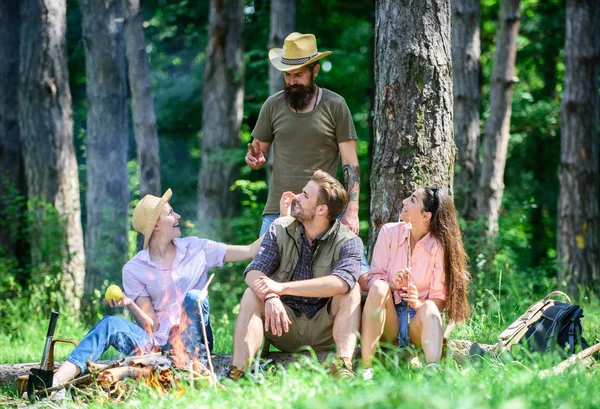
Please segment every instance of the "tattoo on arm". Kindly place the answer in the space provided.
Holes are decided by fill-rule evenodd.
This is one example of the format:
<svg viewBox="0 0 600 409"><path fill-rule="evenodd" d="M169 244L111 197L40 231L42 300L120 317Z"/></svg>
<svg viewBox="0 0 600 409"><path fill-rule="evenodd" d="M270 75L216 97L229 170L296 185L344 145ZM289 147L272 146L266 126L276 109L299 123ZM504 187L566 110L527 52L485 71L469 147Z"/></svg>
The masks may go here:
<svg viewBox="0 0 600 409"><path fill-rule="evenodd" d="M360 169L358 165L355 166L345 165L343 167L344 180L348 194L348 201L357 201L360 188Z"/></svg>

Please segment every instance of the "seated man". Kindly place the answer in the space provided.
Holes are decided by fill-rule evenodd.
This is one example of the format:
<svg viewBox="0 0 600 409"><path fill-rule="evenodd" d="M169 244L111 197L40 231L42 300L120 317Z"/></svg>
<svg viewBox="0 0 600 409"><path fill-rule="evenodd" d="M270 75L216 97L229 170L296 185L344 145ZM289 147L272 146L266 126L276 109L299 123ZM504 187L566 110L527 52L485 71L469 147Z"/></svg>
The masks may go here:
<svg viewBox="0 0 600 409"><path fill-rule="evenodd" d="M243 296L234 334L233 359L229 375L231 379L238 379L249 366L250 360L261 346L264 334L275 347L286 352L295 352L308 345L315 350L329 350L335 343L337 359L332 366L332 375L340 377L353 376L351 359L356 343L360 320L360 292L356 283L361 270L362 241L337 219L347 204L347 192L337 179L318 169L301 193L296 196L291 205L291 216L279 218L270 227L263 240L260 250L244 273L248 287Z"/></svg>

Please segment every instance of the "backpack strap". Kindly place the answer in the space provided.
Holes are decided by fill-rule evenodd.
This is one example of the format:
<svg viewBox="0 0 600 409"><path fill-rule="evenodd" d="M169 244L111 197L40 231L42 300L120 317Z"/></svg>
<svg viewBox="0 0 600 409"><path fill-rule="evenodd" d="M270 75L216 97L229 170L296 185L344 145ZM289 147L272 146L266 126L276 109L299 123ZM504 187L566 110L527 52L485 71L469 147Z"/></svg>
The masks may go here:
<svg viewBox="0 0 600 409"><path fill-rule="evenodd" d="M551 299L553 297L557 295L560 295L564 297L566 301L567 304L571 304L571 301L569 297L564 292L558 291L553 291L544 298L543 301L547 301Z"/></svg>

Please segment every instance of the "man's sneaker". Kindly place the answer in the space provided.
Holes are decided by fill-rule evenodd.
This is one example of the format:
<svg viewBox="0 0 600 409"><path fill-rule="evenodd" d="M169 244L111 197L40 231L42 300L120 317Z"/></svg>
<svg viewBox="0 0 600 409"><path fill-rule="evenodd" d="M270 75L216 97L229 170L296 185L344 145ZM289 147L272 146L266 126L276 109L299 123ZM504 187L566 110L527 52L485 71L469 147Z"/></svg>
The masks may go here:
<svg viewBox="0 0 600 409"><path fill-rule="evenodd" d="M244 376L244 372L240 370L236 367L236 366L232 365L229 367L228 378L233 381L237 381Z"/></svg>
<svg viewBox="0 0 600 409"><path fill-rule="evenodd" d="M374 376L374 373L373 368L365 368L360 374L363 381L368 382L372 381Z"/></svg>
<svg viewBox="0 0 600 409"><path fill-rule="evenodd" d="M352 370L352 363L350 358L338 357L332 362L330 372L333 377L339 379L351 379L356 376Z"/></svg>

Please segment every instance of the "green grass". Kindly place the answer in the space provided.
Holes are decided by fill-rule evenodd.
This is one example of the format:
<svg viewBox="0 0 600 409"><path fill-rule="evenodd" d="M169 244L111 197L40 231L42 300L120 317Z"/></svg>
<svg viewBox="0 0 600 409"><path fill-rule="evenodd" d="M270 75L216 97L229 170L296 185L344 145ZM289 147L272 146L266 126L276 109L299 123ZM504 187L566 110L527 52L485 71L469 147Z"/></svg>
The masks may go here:
<svg viewBox="0 0 600 409"><path fill-rule="evenodd" d="M566 374L542 379L537 375L539 371L557 363L547 356L538 356L519 363L491 360L478 364L468 363L460 365L451 359L445 360L441 375L427 376L419 369L411 369L406 362L389 361L385 366L378 362L374 383L366 384L358 379L347 382L334 381L324 367L315 361L306 359L270 374L236 383L225 382L228 391L224 393L211 390L186 390L181 396L171 393L161 396L136 382L134 391L126 400L127 407L146 408L254 408L258 409L288 407L305 409L328 408L410 408L419 407L440 408L535 408L543 407L578 408L600 408L600 395L593 392L600 389L600 368L596 366L584 369L575 367ZM506 282L503 291L481 291L479 306L474 309L471 322L452 331L451 338L472 340L483 343L493 343L500 332L523 312L537 297L528 291ZM0 349L0 363L34 362L39 361L48 321L40 314L32 313L9 331L0 331L0 345L7 346ZM216 353L230 353L233 328L238 307L230 300L222 303L219 299L227 290L226 285L215 294L211 318L215 329ZM580 301L586 317L582 319L585 337L592 345L600 336L600 304L585 297ZM55 336L79 339L90 329L73 317L63 314L59 319ZM82 402L66 401L51 406L57 407L124 407L120 404L98 398L94 401ZM13 386L0 386L0 407L15 402L16 394ZM64 360L72 347L62 346L57 349L56 360ZM117 359L117 354L112 352L104 358Z"/></svg>

